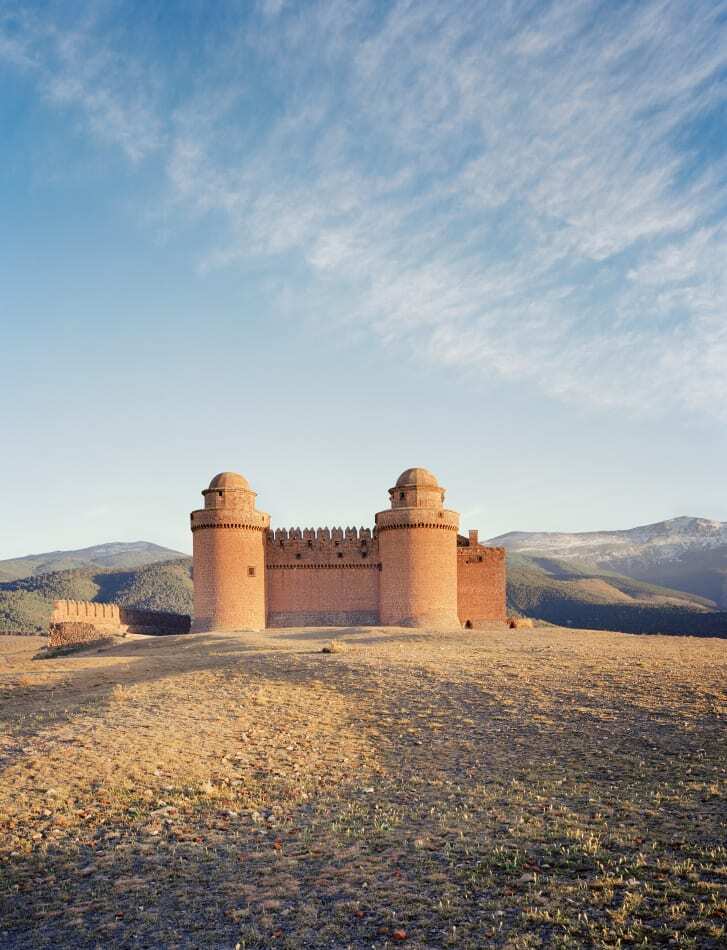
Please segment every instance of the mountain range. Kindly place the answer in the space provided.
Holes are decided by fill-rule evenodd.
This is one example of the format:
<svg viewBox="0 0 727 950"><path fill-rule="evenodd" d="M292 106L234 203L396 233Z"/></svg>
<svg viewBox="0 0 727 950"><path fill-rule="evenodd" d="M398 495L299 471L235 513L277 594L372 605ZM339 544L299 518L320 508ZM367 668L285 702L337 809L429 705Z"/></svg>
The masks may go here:
<svg viewBox="0 0 727 950"><path fill-rule="evenodd" d="M641 581L690 593L708 599L721 608L727 608L727 522L691 517L678 517L669 520L625 530L575 533L511 532L492 539L485 543L504 547L510 552L526 556L535 560L546 558L617 573Z"/></svg>
<svg viewBox="0 0 727 950"><path fill-rule="evenodd" d="M0 581L7 582L27 577L74 569L93 567L108 569L134 569L149 564L187 557L187 555L149 542L139 541L135 542L113 542L76 550L60 551L29 555L12 559L0 560Z"/></svg>
<svg viewBox="0 0 727 950"><path fill-rule="evenodd" d="M680 518L623 531L573 533L511 532L486 542L508 549L508 610L564 626L634 632L727 636L727 524L695 518ZM131 543L114 542L74 551L58 551L0 562L0 632L42 632L47 624L53 601L59 598L113 602L125 605L190 614L192 607L191 557L142 540Z"/></svg>

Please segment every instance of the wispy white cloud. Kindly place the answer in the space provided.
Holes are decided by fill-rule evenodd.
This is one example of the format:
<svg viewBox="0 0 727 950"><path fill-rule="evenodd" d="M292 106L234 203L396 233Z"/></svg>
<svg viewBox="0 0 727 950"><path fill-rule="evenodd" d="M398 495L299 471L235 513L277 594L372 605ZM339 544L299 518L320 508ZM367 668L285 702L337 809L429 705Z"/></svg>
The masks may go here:
<svg viewBox="0 0 727 950"><path fill-rule="evenodd" d="M262 14L266 17L274 17L280 14L283 8L286 4L286 0L261 0L260 7Z"/></svg>
<svg viewBox="0 0 727 950"><path fill-rule="evenodd" d="M199 264L207 270L253 258L277 260L291 255L310 275L303 292L312 308L427 362L534 382L553 397L641 411L670 411L679 406L710 414L724 413L727 304L725 215L727 184L717 147L703 148L697 129L725 103L727 59L727 3L677 0L616 4L586 0L504 4L399 0L384 11L376 3L266 1L256 16L214 44L214 59L202 62L182 101L166 104L172 78L159 65L142 68L92 25L65 33L37 20L0 35L0 57L37 74L45 95L55 102L80 108L95 135L119 145L133 162L157 152L165 159L169 200L191 216L222 215L226 232Z"/></svg>
<svg viewBox="0 0 727 950"><path fill-rule="evenodd" d="M13 64L29 72L36 78L41 92L50 102L61 106L78 108L84 116L91 132L104 142L120 147L128 159L136 163L161 147L164 141L161 121L154 108L152 90L153 80L149 72L126 57L99 43L91 24L75 29L61 29L53 22L22 8L0 14L0 60Z"/></svg>

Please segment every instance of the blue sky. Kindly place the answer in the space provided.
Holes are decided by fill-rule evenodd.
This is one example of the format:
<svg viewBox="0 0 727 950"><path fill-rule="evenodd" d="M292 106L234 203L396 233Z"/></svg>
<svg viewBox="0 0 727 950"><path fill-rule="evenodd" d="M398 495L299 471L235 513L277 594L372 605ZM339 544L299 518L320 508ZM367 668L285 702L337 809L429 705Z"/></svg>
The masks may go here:
<svg viewBox="0 0 727 950"><path fill-rule="evenodd" d="M487 537L509 530L579 530L626 527L686 513L727 520L727 3L674 0L532 2L336 2L24 2L0 9L0 301L3 423L1 556L141 538L189 550L188 514L211 475L225 468L245 473L276 525L369 524L401 469L424 464L449 488L448 502Z"/></svg>

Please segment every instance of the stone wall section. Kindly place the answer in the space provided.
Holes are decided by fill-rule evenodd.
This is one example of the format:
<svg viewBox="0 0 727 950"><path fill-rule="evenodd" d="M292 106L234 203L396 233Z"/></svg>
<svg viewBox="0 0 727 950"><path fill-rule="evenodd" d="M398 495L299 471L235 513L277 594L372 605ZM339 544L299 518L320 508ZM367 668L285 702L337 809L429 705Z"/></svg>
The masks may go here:
<svg viewBox="0 0 727 950"><path fill-rule="evenodd" d="M118 604L70 600L59 600L54 603L53 611L51 617L51 623L83 623L92 625L98 632L113 633L126 633L129 629L121 620L120 608Z"/></svg>
<svg viewBox="0 0 727 950"><path fill-rule="evenodd" d="M174 635L187 633L190 629L190 616L165 612L123 607L116 604L71 600L58 600L54 604L49 627L49 646L62 645L124 634ZM53 643L54 638L60 642Z"/></svg>
<svg viewBox="0 0 727 950"><path fill-rule="evenodd" d="M268 627L374 625L379 623L379 574L378 543L369 528L282 528L268 532L266 547L267 623Z"/></svg>
<svg viewBox="0 0 727 950"><path fill-rule="evenodd" d="M506 561L505 549L501 548L486 547L475 542L471 545L457 547L457 597L459 621L463 625L475 628L483 622L496 621L506 622Z"/></svg>
<svg viewBox="0 0 727 950"><path fill-rule="evenodd" d="M102 632L92 623L80 621L62 621L49 623L48 648L57 648L79 644L93 642L108 638L112 634Z"/></svg>

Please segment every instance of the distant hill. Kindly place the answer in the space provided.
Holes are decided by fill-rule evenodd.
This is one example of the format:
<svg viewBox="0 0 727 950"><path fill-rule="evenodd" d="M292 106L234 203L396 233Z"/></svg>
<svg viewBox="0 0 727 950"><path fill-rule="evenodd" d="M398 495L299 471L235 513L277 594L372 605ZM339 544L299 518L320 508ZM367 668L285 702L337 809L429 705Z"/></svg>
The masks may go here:
<svg viewBox="0 0 727 950"><path fill-rule="evenodd" d="M613 572L650 583L691 593L713 601L722 608L727 608L727 523L694 517L680 517L674 519L620 531L585 532L581 533L512 532L492 539L486 543L505 547L510 552L538 558L548 558L588 565L592 568Z"/></svg>
<svg viewBox="0 0 727 950"><path fill-rule="evenodd" d="M651 584L611 572L599 570L577 562L508 553L508 609L513 612L565 626L639 633L686 634L708 636L727 636L727 612L719 610L713 601L696 595Z"/></svg>
<svg viewBox="0 0 727 950"><path fill-rule="evenodd" d="M0 561L0 583L31 576L75 569L91 567L110 569L134 569L145 565L187 557L184 553L170 549L145 541L135 542L112 542L77 550L49 552Z"/></svg>
<svg viewBox="0 0 727 950"><path fill-rule="evenodd" d="M173 560L150 564L127 570L116 570L88 567L35 575L0 583L0 632L33 633L46 631L54 600L61 599L90 600L100 602L113 602L127 606L192 614L191 558L183 557Z"/></svg>

